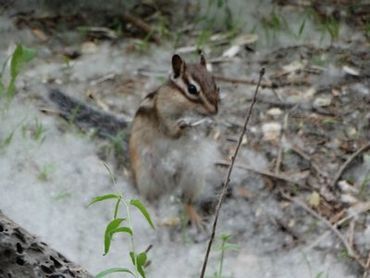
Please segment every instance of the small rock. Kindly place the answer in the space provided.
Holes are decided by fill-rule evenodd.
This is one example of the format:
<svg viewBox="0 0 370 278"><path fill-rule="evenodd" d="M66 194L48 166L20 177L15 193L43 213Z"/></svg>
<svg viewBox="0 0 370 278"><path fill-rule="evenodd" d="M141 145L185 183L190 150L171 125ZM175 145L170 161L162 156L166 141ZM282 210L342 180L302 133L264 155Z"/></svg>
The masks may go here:
<svg viewBox="0 0 370 278"><path fill-rule="evenodd" d="M345 131L348 137L352 139L353 137L354 139L357 134L357 129L354 127L347 127Z"/></svg>
<svg viewBox="0 0 370 278"><path fill-rule="evenodd" d="M342 70L346 73L350 75L357 76L361 75L360 74L358 70L350 67L348 66L343 66Z"/></svg>
<svg viewBox="0 0 370 278"><path fill-rule="evenodd" d="M311 193L308 197L308 202L310 205L310 206L314 207L318 207L320 203L320 196L318 192L315 191Z"/></svg>
<svg viewBox="0 0 370 278"><path fill-rule="evenodd" d="M358 189L346 181L346 180L342 180L338 182L338 186L341 190L342 192L349 193L358 193Z"/></svg>
<svg viewBox="0 0 370 278"><path fill-rule="evenodd" d="M349 194L342 194L340 197L341 202L349 204L354 204L359 202L358 199L353 196Z"/></svg>
<svg viewBox="0 0 370 278"><path fill-rule="evenodd" d="M84 54L91 54L96 53L96 52L98 48L96 44L92 42L84 42L81 46L81 52Z"/></svg>
<svg viewBox="0 0 370 278"><path fill-rule="evenodd" d="M318 97L314 100L313 105L315 107L326 107L330 106L330 105L332 101L332 97L330 96L321 96L319 97Z"/></svg>
<svg viewBox="0 0 370 278"><path fill-rule="evenodd" d="M241 48L241 46L239 45L234 45L232 46L223 52L222 56L225 57L230 58L234 57L240 52Z"/></svg>
<svg viewBox="0 0 370 278"><path fill-rule="evenodd" d="M316 93L316 88L312 87L308 88L304 93L304 99L309 100L311 100L314 96Z"/></svg>
<svg viewBox="0 0 370 278"><path fill-rule="evenodd" d="M283 113L281 109L276 107L272 108L267 111L267 114L274 117L278 117L279 116Z"/></svg>
<svg viewBox="0 0 370 278"><path fill-rule="evenodd" d="M276 141L279 139L282 127L280 123L276 122L269 122L271 123L266 123L262 125L263 139L263 140L268 141Z"/></svg>
<svg viewBox="0 0 370 278"><path fill-rule="evenodd" d="M304 68L304 64L300 61L293 61L293 62L289 64L282 67L284 72L286 73L295 72L295 71L300 70Z"/></svg>

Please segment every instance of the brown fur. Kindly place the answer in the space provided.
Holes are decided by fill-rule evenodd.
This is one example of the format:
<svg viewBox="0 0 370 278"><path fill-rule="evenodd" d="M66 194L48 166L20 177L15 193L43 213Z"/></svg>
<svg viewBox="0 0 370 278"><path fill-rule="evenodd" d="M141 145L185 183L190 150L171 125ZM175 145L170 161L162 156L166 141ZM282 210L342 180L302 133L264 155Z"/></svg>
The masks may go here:
<svg viewBox="0 0 370 278"><path fill-rule="evenodd" d="M154 92L147 95L143 100L137 111L132 125L131 136L129 142L129 151L131 160L133 177L140 193L144 195L147 199L153 199L157 198L170 187L175 187L181 170L186 166L178 162L171 160L177 148L188 147L195 143L185 135L189 130L180 124L183 118L192 114L208 116L217 113L219 100L217 87L212 76L207 70L204 63L186 65L178 55L174 55L172 62L174 74L170 80L169 80ZM186 91L190 79L195 81L200 86L199 97L192 96ZM196 198L198 190L183 189L189 191L190 199ZM187 184L182 181L181 184Z"/></svg>

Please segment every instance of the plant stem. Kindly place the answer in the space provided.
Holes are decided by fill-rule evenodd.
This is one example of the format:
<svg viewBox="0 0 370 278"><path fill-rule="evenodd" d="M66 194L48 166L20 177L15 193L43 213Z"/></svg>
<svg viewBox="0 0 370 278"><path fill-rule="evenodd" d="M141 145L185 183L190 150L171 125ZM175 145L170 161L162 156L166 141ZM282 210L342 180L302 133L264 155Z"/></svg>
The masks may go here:
<svg viewBox="0 0 370 278"><path fill-rule="evenodd" d="M225 245L226 240L224 238L222 241L221 252L220 261L219 272L218 276L221 278L222 277L223 265L224 255L225 249L224 251Z"/></svg>
<svg viewBox="0 0 370 278"><path fill-rule="evenodd" d="M132 236L130 236L131 246L131 251L133 254L134 267L134 271L135 277L139 277L139 274L137 268L137 260L135 248L134 235L134 229L131 221L131 217L130 208L126 201L127 200L122 199L122 201L126 207L127 219L129 227L130 228L132 232Z"/></svg>
<svg viewBox="0 0 370 278"><path fill-rule="evenodd" d="M217 203L214 221L212 227L212 231L211 236L209 240L205 256L202 267L200 278L204 278L211 247L214 240L217 224L222 203L226 195L229 186L230 178L232 172L236 157L240 148L249 120L251 116L252 110L255 103L256 103L258 90L263 76L265 72L265 70L263 67L260 72L259 79L252 101L246 116L243 128L241 133L234 153L232 157L224 183L222 190Z"/></svg>

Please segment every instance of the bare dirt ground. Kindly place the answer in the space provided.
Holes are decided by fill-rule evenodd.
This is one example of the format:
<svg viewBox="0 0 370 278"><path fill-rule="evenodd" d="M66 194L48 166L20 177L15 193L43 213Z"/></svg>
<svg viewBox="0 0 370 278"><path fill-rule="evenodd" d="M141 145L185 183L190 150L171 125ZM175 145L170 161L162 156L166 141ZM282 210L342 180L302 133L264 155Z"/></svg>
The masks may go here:
<svg viewBox="0 0 370 278"><path fill-rule="evenodd" d="M98 138L91 129L82 129L58 116L57 108L48 98L49 88L56 88L96 108L130 121L142 97L160 85L167 78L172 54L178 51L188 60L197 60L196 45L204 50L221 89L222 102L219 114L208 130L210 137L217 142L223 155L222 161L217 161L220 177L225 171L223 163L229 161L255 88L260 68L265 66L266 74L232 179L232 187L222 209L217 237L226 232L238 249L226 251L223 266L223 277L369 277L370 251L370 81L369 5L364 2L351 6L351 2L313 4L309 7L294 1L257 2L230 1L228 11L223 8L208 10L208 14L217 14L217 22L183 22L165 8L140 5L133 10L154 27L159 43L146 38L145 31L135 29L127 22L120 27L109 25L106 16L96 17L100 25L108 29L92 29L91 14L58 13L54 7L38 10L34 13L21 13L16 8L8 7L0 17L0 65L10 56L17 42L37 50L37 57L26 67L17 81L17 93L9 104L1 103L0 126L0 209L9 217L93 274L110 267L131 265L128 253L129 240L125 237L115 239L108 256L102 256L104 228L112 215L113 205L108 203L86 207L93 196L122 191L126 197L140 198L131 184L127 159L121 143L127 136L129 129L109 139ZM147 269L148 277L198 277L209 234L205 231L200 233L182 222L180 204L176 198L170 198L165 204L147 204L157 227L154 232L138 214L133 213L137 249L143 250L153 244L149 254L151 263ZM208 278L220 268L219 237L210 259ZM233 24L228 31L224 29L228 12L234 16ZM103 161L113 169L117 183L113 184ZM195 5L184 5L186 14L196 11ZM202 6L199 13L207 12L207 7Z"/></svg>

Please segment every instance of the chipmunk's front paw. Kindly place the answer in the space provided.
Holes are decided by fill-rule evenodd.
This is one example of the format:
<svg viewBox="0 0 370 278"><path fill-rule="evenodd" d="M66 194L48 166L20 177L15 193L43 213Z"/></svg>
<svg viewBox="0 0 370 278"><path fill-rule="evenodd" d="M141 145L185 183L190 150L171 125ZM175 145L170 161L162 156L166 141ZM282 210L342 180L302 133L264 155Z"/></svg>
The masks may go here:
<svg viewBox="0 0 370 278"><path fill-rule="evenodd" d="M187 128L192 126L192 121L190 119L184 118L177 121L178 128L179 127L181 129Z"/></svg>

